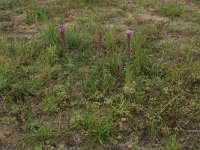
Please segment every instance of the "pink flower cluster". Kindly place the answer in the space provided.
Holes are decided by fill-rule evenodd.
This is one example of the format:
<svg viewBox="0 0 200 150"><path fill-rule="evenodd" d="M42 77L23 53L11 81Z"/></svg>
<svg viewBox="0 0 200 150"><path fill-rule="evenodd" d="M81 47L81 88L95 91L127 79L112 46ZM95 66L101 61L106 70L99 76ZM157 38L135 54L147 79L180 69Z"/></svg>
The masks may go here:
<svg viewBox="0 0 200 150"><path fill-rule="evenodd" d="M100 31L98 35L97 48L97 55L99 56L104 53L102 51L103 43L103 33L101 32ZM67 51L68 49L68 47L65 36L65 28L62 24L62 27L61 25L59 29L61 41L65 50ZM131 38L134 33L132 30L127 30L126 35L127 33L127 52L126 52L128 56L131 55Z"/></svg>
<svg viewBox="0 0 200 150"><path fill-rule="evenodd" d="M133 35L133 31L131 30L127 30L127 36L132 36Z"/></svg>
<svg viewBox="0 0 200 150"><path fill-rule="evenodd" d="M62 26L60 26L59 31L61 33L65 33L65 28L62 24Z"/></svg>

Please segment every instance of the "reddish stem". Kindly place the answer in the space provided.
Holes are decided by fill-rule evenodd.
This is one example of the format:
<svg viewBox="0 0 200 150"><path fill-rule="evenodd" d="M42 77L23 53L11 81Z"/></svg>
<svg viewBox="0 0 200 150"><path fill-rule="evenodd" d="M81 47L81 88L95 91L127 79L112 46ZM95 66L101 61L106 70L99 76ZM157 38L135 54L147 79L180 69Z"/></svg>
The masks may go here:
<svg viewBox="0 0 200 150"><path fill-rule="evenodd" d="M99 58L102 54L103 53L102 50L103 37L103 33L101 32L99 32L98 37L97 51L97 56L99 56Z"/></svg>
<svg viewBox="0 0 200 150"><path fill-rule="evenodd" d="M129 34L127 34L127 54L128 56L131 55L131 35Z"/></svg>

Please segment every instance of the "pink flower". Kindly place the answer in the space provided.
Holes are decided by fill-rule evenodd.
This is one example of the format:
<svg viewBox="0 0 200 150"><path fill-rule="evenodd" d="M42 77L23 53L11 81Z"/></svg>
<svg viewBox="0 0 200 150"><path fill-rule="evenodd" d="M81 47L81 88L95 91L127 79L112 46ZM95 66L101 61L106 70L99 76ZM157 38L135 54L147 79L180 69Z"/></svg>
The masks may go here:
<svg viewBox="0 0 200 150"><path fill-rule="evenodd" d="M60 33L64 33L65 32L65 28L62 24L62 26L60 26L59 31Z"/></svg>
<svg viewBox="0 0 200 150"><path fill-rule="evenodd" d="M127 30L127 34L128 36L132 36L133 35L133 31L131 30Z"/></svg>

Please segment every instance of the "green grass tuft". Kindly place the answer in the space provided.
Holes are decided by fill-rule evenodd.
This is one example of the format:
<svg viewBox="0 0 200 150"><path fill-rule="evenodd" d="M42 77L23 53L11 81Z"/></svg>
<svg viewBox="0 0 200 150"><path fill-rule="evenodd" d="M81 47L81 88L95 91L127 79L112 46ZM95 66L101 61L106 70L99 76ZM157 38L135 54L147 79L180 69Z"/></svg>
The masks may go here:
<svg viewBox="0 0 200 150"><path fill-rule="evenodd" d="M105 114L98 111L97 112L85 111L84 111L79 112L72 118L71 123L76 123L76 127L81 128L83 128L87 133L91 140L93 140L102 144L105 141L110 141L112 138L113 134L113 130L115 127L113 120L113 119L109 114L105 115Z"/></svg>
<svg viewBox="0 0 200 150"><path fill-rule="evenodd" d="M47 127L43 127L37 130L32 132L33 133L30 133L25 136L25 140L29 143L48 143L46 144L50 143L48 144L52 143L55 137L55 132L53 128L51 127L45 126Z"/></svg>
<svg viewBox="0 0 200 150"><path fill-rule="evenodd" d="M164 3L159 7L157 11L159 14L167 16L173 19L178 17L182 17L186 11L186 9L183 5L176 3L170 2L168 3Z"/></svg>

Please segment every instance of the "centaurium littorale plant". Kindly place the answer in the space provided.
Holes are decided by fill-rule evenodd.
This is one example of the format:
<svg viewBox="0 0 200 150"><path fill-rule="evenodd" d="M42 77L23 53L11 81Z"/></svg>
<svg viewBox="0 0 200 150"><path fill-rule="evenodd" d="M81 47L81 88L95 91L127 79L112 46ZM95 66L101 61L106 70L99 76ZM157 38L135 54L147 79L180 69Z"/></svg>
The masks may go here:
<svg viewBox="0 0 200 150"><path fill-rule="evenodd" d="M103 34L104 33L100 32L98 34L97 49L97 53L96 51L97 55L98 56L100 57L103 53L102 50L103 38Z"/></svg>
<svg viewBox="0 0 200 150"><path fill-rule="evenodd" d="M65 50L66 52L68 49L68 47L65 35L65 27L63 25L59 27L59 30L61 41L63 45L63 47Z"/></svg>
<svg viewBox="0 0 200 150"><path fill-rule="evenodd" d="M133 31L131 30L127 30L127 54L128 56L131 55L131 38L133 34Z"/></svg>

